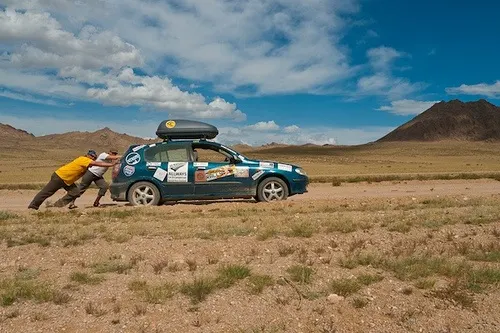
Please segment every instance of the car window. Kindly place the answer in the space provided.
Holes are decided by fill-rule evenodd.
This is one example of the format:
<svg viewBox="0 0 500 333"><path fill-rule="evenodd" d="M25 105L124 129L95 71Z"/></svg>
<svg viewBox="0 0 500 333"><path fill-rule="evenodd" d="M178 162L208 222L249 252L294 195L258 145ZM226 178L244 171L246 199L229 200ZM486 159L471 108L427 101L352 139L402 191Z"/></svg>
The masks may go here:
<svg viewBox="0 0 500 333"><path fill-rule="evenodd" d="M146 161L151 162L180 162L189 161L189 155L186 146L162 144L150 148L145 151L145 157Z"/></svg>
<svg viewBox="0 0 500 333"><path fill-rule="evenodd" d="M214 146L199 146L193 145L193 154L195 161L200 162L224 163L229 163L229 159L233 156L225 151Z"/></svg>

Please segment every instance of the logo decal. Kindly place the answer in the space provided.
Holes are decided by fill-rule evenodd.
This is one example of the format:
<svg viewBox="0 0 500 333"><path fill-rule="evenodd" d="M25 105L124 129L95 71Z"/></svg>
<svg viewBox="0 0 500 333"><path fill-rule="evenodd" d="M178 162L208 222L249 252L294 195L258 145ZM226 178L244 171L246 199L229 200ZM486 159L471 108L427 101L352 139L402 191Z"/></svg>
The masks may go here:
<svg viewBox="0 0 500 333"><path fill-rule="evenodd" d="M165 125L166 125L166 127L170 129L175 127L176 126L176 122L172 120L168 121L167 121Z"/></svg>
<svg viewBox="0 0 500 333"><path fill-rule="evenodd" d="M141 158L139 154L135 152L132 152L127 155L125 159L127 164L131 165L135 165L138 164L141 160Z"/></svg>
<svg viewBox="0 0 500 333"><path fill-rule="evenodd" d="M123 171L124 175L128 177L132 176L135 172L135 167L130 165L126 165L123 169Z"/></svg>
<svg viewBox="0 0 500 333"><path fill-rule="evenodd" d="M252 177L253 180L257 180L258 178L264 174L264 171L260 170L261 171L256 172Z"/></svg>
<svg viewBox="0 0 500 333"><path fill-rule="evenodd" d="M168 162L168 167L167 182L183 183L187 183L188 181L188 163L184 162Z"/></svg>

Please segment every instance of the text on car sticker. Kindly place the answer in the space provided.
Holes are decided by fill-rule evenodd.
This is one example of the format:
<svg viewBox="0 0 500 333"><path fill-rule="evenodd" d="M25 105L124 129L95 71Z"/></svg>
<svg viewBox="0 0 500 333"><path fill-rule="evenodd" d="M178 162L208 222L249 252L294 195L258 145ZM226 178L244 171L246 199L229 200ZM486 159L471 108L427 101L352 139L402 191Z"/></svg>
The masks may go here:
<svg viewBox="0 0 500 333"><path fill-rule="evenodd" d="M260 162L259 165L260 168L274 168L274 163L270 162Z"/></svg>
<svg viewBox="0 0 500 333"><path fill-rule="evenodd" d="M280 170L291 172L292 172L293 167L291 165L283 164L278 164L277 168Z"/></svg>
<svg viewBox="0 0 500 333"><path fill-rule="evenodd" d="M124 175L128 177L132 176L135 172L135 167L130 165L126 165L123 169L123 171Z"/></svg>
<svg viewBox="0 0 500 333"><path fill-rule="evenodd" d="M166 176L167 176L167 171L161 168L157 168L153 176L155 178L161 181L164 181Z"/></svg>
<svg viewBox="0 0 500 333"><path fill-rule="evenodd" d="M136 152L141 149L145 147L147 145L140 145L138 146L133 148L132 151Z"/></svg>
<svg viewBox="0 0 500 333"><path fill-rule="evenodd" d="M236 167L235 165L225 165L227 166L222 166L217 168L206 170L206 175L207 181L211 181L217 179L218 179L229 176L234 174Z"/></svg>
<svg viewBox="0 0 500 333"><path fill-rule="evenodd" d="M193 165L195 167L208 167L208 162L194 162Z"/></svg>
<svg viewBox="0 0 500 333"><path fill-rule="evenodd" d="M146 165L148 167L159 167L161 166L161 162L147 162Z"/></svg>
<svg viewBox="0 0 500 333"><path fill-rule="evenodd" d="M184 162L169 162L168 165L168 169L167 182L174 182L178 183L183 182L188 182L188 163Z"/></svg>
<svg viewBox="0 0 500 333"><path fill-rule="evenodd" d="M252 177L253 180L257 180L263 173L264 175L264 171L260 170L261 171L256 172Z"/></svg>
<svg viewBox="0 0 500 333"><path fill-rule="evenodd" d="M127 155L125 159L127 164L131 165L135 165L139 163L141 160L141 159L140 155L136 152L132 152Z"/></svg>

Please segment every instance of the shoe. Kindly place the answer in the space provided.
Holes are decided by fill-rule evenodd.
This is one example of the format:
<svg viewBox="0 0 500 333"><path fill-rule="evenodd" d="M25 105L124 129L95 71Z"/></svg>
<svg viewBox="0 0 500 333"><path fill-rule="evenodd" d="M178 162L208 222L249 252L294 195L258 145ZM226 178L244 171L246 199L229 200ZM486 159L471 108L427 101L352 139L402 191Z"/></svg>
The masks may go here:
<svg viewBox="0 0 500 333"><path fill-rule="evenodd" d="M79 207L72 203L67 207L70 209L75 209Z"/></svg>
<svg viewBox="0 0 500 333"><path fill-rule="evenodd" d="M99 207L100 205L100 203L98 202L94 202L93 205L93 207Z"/></svg>
<svg viewBox="0 0 500 333"><path fill-rule="evenodd" d="M34 210L38 210L38 208L29 206L28 209Z"/></svg>

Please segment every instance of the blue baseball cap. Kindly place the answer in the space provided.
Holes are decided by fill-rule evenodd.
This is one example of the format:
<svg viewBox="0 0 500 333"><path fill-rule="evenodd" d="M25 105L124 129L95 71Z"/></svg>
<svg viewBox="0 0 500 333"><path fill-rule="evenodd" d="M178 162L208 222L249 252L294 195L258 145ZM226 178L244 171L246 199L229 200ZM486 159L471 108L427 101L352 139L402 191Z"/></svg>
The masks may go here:
<svg viewBox="0 0 500 333"><path fill-rule="evenodd" d="M88 156L93 156L91 157L97 158L97 154L96 151L92 150L89 150L87 153Z"/></svg>

